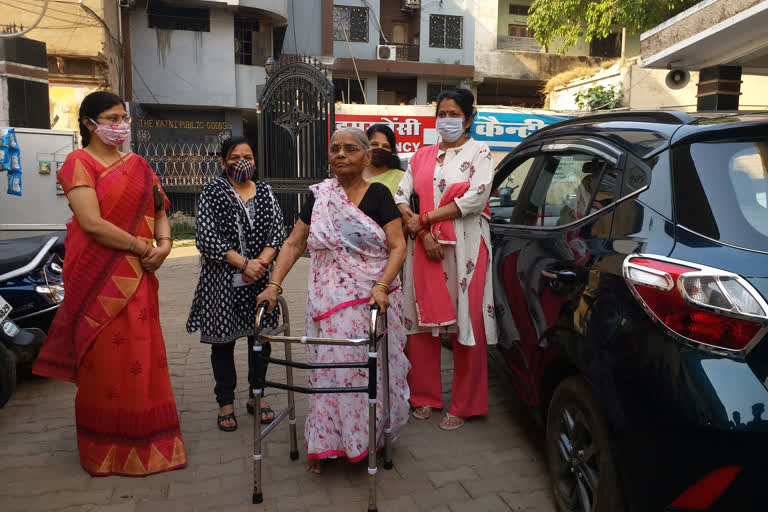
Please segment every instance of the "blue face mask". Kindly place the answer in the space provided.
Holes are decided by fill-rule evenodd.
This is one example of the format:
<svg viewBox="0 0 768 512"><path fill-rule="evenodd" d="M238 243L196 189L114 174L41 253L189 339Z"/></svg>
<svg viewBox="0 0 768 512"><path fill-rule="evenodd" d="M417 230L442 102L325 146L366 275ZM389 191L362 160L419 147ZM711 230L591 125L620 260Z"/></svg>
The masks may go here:
<svg viewBox="0 0 768 512"><path fill-rule="evenodd" d="M450 143L457 141L465 131L463 124L463 118L449 118L437 118L436 123L436 128L440 135L443 141Z"/></svg>

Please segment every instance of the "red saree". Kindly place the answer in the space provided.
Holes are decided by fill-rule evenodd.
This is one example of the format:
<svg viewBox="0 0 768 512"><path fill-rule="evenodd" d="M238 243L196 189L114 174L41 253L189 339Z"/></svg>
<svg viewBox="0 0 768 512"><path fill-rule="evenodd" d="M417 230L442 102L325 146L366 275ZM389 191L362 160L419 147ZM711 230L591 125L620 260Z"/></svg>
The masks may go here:
<svg viewBox="0 0 768 512"><path fill-rule="evenodd" d="M82 466L93 475L143 476L186 466L186 458L167 363L158 310L158 282L154 274L144 272L137 257L128 252L108 248L92 240L73 217L67 228L63 274L66 294L35 365L34 374L76 383L78 387L75 406L78 445ZM65 192L75 187L87 186L96 190L102 218L148 242L153 241L155 214L152 188L160 183L149 165L141 157L130 154L107 169L81 149L70 154L57 176Z"/></svg>

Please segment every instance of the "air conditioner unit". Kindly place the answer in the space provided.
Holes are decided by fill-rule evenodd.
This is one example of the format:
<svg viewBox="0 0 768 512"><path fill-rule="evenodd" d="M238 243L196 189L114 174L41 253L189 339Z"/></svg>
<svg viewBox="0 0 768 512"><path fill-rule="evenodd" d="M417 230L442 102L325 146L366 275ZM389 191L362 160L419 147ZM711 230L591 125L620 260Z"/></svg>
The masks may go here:
<svg viewBox="0 0 768 512"><path fill-rule="evenodd" d="M403 9L420 9L421 5L420 6L421 2L420 0L403 0Z"/></svg>
<svg viewBox="0 0 768 512"><path fill-rule="evenodd" d="M121 8L124 8L129 9L135 7L136 1L137 0L120 0L119 4Z"/></svg>
<svg viewBox="0 0 768 512"><path fill-rule="evenodd" d="M377 45L377 60L385 60L396 61L396 46L386 45Z"/></svg>

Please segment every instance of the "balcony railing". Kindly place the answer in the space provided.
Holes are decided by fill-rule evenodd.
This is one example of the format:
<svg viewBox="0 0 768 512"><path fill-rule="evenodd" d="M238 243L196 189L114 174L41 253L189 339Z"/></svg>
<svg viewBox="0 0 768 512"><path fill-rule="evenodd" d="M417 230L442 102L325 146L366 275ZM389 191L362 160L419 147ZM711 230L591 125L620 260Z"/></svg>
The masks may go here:
<svg viewBox="0 0 768 512"><path fill-rule="evenodd" d="M498 36L497 41L497 49L504 50L508 50L528 52L543 52L544 48L537 43L536 38L508 36Z"/></svg>
<svg viewBox="0 0 768 512"><path fill-rule="evenodd" d="M419 62L419 44L386 42L382 40L379 44L393 46L396 48L396 61L406 61Z"/></svg>

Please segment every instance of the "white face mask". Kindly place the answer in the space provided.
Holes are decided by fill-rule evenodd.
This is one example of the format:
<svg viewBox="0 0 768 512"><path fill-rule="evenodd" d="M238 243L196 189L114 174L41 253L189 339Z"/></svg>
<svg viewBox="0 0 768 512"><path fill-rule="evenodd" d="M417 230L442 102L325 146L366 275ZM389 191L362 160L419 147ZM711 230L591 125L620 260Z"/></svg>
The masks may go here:
<svg viewBox="0 0 768 512"><path fill-rule="evenodd" d="M463 118L449 118L437 118L436 123L436 128L440 135L443 141L450 143L457 141L465 131L463 124Z"/></svg>

